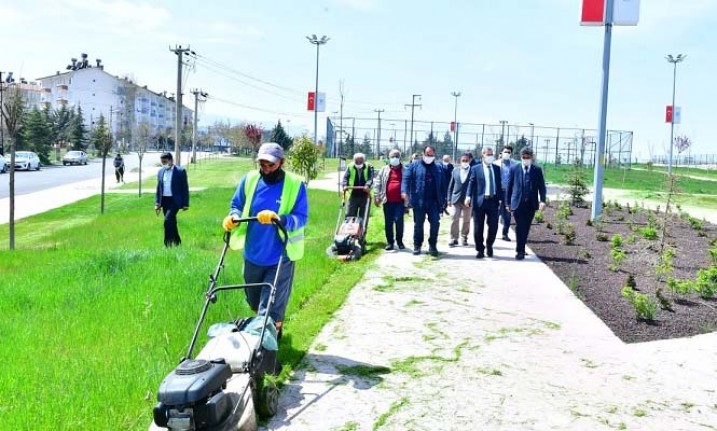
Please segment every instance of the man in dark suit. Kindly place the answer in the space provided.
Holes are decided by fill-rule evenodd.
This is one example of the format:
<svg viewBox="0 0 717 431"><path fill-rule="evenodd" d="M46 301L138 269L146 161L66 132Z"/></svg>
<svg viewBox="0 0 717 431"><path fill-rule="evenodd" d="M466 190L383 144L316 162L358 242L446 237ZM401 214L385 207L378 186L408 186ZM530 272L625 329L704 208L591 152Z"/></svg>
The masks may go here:
<svg viewBox="0 0 717 431"><path fill-rule="evenodd" d="M463 247L468 245L468 236L470 228L471 214L471 208L465 204L465 200L470 176L470 157L469 153L465 153L460 158L460 167L454 169L450 177L447 195L447 202L449 207L453 207L454 211L451 224L450 233L451 239L449 243L449 247L454 247L458 245L459 229L460 218L463 218L460 231Z"/></svg>
<svg viewBox="0 0 717 431"><path fill-rule="evenodd" d="M485 253L489 257L493 257L493 248L498 228L499 209L502 201L501 192L502 188L500 168L493 164L494 160L493 148L484 147L482 154L482 162L471 168L466 204L473 207L474 236L477 253L476 258L480 259L485 257ZM488 233L484 243L484 226L487 220Z"/></svg>
<svg viewBox="0 0 717 431"><path fill-rule="evenodd" d="M189 198L188 181L186 172L182 167L173 165L173 158L171 153L166 152L162 154L160 158L162 166L157 175L157 184L155 200L155 211L158 216L161 209L164 214L164 243L166 247L169 247L182 244L177 227L177 212L181 209L185 212L189 207Z"/></svg>
<svg viewBox="0 0 717 431"><path fill-rule="evenodd" d="M516 224L516 259L521 260L525 258L525 247L531 226L536 210L544 211L546 197L546 189L544 177L541 168L533 164L533 150L529 147L524 147L520 152L522 163L512 167L506 192L505 203L506 209L513 214Z"/></svg>

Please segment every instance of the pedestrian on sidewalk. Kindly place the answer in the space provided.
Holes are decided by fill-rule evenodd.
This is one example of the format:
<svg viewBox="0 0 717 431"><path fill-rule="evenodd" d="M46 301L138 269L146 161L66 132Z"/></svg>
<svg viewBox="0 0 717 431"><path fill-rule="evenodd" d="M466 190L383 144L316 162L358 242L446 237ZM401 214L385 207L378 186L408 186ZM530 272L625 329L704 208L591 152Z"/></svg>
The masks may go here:
<svg viewBox="0 0 717 431"><path fill-rule="evenodd" d="M405 202L401 195L401 185L403 173L403 166L400 160L401 153L396 148L389 151L389 165L382 167L375 179L373 187L374 189L374 202L377 207L383 205L384 218L385 222L385 234L387 242L385 250L393 250L395 245L401 250L405 249L403 241L405 206Z"/></svg>
<svg viewBox="0 0 717 431"><path fill-rule="evenodd" d="M115 174L117 182L117 183L124 182L123 176L125 169L124 161L120 153L117 153L116 157L114 158L113 163L115 170Z"/></svg>
<svg viewBox="0 0 717 431"><path fill-rule="evenodd" d="M283 167L285 162L284 152L281 146L275 143L263 143L259 149L257 157L260 168L250 172L242 177L231 201L229 215L224 218L222 225L227 232L237 227L236 220L242 217L257 217L258 223L242 223L232 235L230 241L231 248L235 250L243 249L244 261L243 275L246 283L273 283L278 270L279 272L274 303L269 314L277 330L277 338L281 338L285 313L292 288L295 262L304 256L304 228L308 220L308 201L306 187L299 176L285 171ZM260 315L264 315L268 307L271 289L265 286L245 289L246 300L252 310ZM276 228L272 224L274 220L278 220L287 228L288 240L285 250ZM283 266L278 266L281 257Z"/></svg>
<svg viewBox="0 0 717 431"><path fill-rule="evenodd" d="M453 165L451 156L447 154L442 156L442 165L444 176L444 184L447 186L450 182L452 173L454 169L454 165ZM447 210L447 201L443 208L442 207L441 216L446 215L450 215Z"/></svg>
<svg viewBox="0 0 717 431"><path fill-rule="evenodd" d="M165 152L160 157L162 167L159 171L157 177L157 185L155 199L155 211L158 216L162 210L164 217L164 243L165 247L177 246L181 244L181 240L177 226L177 214L180 209L184 211L189 210L189 192L187 174L182 167L173 165L173 158L171 153Z"/></svg>
<svg viewBox="0 0 717 431"><path fill-rule="evenodd" d="M499 211L502 199L501 194L502 189L500 168L494 164L494 156L493 149L489 147L484 147L482 153L482 162L472 168L470 178L466 200L466 204L473 207L474 237L478 259L484 258L487 253L488 258L493 256L493 248L498 228ZM488 228L487 237L484 239L484 227L487 223Z"/></svg>
<svg viewBox="0 0 717 431"><path fill-rule="evenodd" d="M429 145L424 148L422 160L412 163L403 173L401 192L403 200L408 200L413 209L414 221L414 231L413 238L414 244L413 255L419 255L424 241L424 224L427 217L430 227L428 241L430 256L438 256L437 240L440 223L440 213L444 207L447 187L444 181L444 176L442 167L435 163L435 148Z"/></svg>
<svg viewBox="0 0 717 431"><path fill-rule="evenodd" d="M512 212L516 223L516 259L521 260L525 258L525 248L530 229L536 210L544 211L546 196L546 188L543 173L541 168L533 164L533 150L526 146L520 151L522 164L517 164L512 168L506 192L506 210Z"/></svg>
<svg viewBox="0 0 717 431"><path fill-rule="evenodd" d="M460 167L453 170L448 187L447 196L447 201L448 207L452 207L454 211L452 215L449 247L454 247L458 245L459 229L459 223L461 227L460 232L463 247L468 245L468 235L470 230L471 212L471 208L465 202L471 171L469 153L464 153L460 159Z"/></svg>
<svg viewBox="0 0 717 431"><path fill-rule="evenodd" d="M356 153L353 157L353 163L349 165L344 173L342 183L344 193L350 192L350 195L346 215L349 217L367 217L370 215L363 212L367 211L370 196L371 188L373 184L374 170L372 165L365 163L365 155L362 153Z"/></svg>
<svg viewBox="0 0 717 431"><path fill-rule="evenodd" d="M505 196L506 189L508 184L511 168L518 163L512 158L513 151L513 147L507 144L503 149L501 155L501 160L498 162L501 170L501 183L503 188L502 192L501 199ZM508 235L511 222L511 213L506 209L505 205L501 205L500 212L500 216L502 224L502 239L510 243L510 239Z"/></svg>

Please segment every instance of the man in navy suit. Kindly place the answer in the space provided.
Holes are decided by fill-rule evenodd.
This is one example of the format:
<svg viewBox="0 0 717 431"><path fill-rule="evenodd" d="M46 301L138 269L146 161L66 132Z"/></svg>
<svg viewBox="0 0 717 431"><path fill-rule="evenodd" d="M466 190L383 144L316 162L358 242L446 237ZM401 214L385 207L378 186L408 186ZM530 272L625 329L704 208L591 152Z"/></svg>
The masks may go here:
<svg viewBox="0 0 717 431"><path fill-rule="evenodd" d="M477 253L476 258L480 259L485 257L485 253L489 257L493 257L493 248L498 228L499 211L502 199L501 192L502 188L500 168L493 164L494 160L493 148L484 147L482 154L482 162L471 168L470 178L466 200L466 205L473 206L474 237ZM487 220L488 233L484 243L484 226Z"/></svg>
<svg viewBox="0 0 717 431"><path fill-rule="evenodd" d="M543 173L540 167L533 165L533 150L529 147L525 147L520 151L522 163L512 167L506 192L505 202L506 210L512 212L516 223L516 259L521 260L525 258L525 247L531 226L536 210L544 211L546 197L546 188Z"/></svg>
<svg viewBox="0 0 717 431"><path fill-rule="evenodd" d="M177 212L181 209L185 212L189 207L189 198L188 181L186 172L182 167L173 165L173 158L171 153L165 151L160 158L163 167L159 170L157 177L158 181L156 190L155 203L155 211L158 216L161 209L164 214L164 243L166 247L169 247L182 244L177 227Z"/></svg>
<svg viewBox="0 0 717 431"><path fill-rule="evenodd" d="M468 236L470 228L471 214L471 208L465 204L465 200L467 193L470 176L470 157L469 153L464 153L460 158L460 167L453 170L451 174L448 187L447 198L448 207L454 207L450 231L450 238L449 247L454 247L458 245L459 229L459 222L461 225L460 231L463 246L468 246ZM464 220L460 223L461 218Z"/></svg>

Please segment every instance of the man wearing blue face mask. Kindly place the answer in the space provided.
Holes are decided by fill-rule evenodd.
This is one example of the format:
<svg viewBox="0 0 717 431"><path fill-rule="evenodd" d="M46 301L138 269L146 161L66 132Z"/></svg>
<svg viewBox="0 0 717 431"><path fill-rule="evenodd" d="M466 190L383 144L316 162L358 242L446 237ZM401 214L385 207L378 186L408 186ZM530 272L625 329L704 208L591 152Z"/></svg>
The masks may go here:
<svg viewBox="0 0 717 431"><path fill-rule="evenodd" d="M385 250L389 251L394 249L394 242L400 250L406 249L403 242L405 203L401 195L401 185L403 173L403 166L400 160L400 152L396 149L389 151L389 164L381 169L375 179L373 188L375 196L374 202L377 207L383 205L383 209L385 221L385 232L387 243Z"/></svg>
<svg viewBox="0 0 717 431"><path fill-rule="evenodd" d="M440 214L444 206L447 191L442 166L435 163L435 148L429 145L424 148L422 160L411 163L403 173L401 189L402 198L410 203L414 213L414 246L413 255L419 255L424 241L424 224L427 217L430 227L428 242L430 255L435 257L439 255L437 248L437 240L440 223Z"/></svg>

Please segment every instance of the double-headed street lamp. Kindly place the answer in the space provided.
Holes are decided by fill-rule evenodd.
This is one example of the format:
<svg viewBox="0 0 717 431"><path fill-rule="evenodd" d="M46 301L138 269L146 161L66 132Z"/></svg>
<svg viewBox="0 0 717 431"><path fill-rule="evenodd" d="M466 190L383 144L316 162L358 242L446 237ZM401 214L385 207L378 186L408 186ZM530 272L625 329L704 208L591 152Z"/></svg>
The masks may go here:
<svg viewBox="0 0 717 431"><path fill-rule="evenodd" d="M450 94L455 98L454 111L454 141L453 158L454 162L456 160L458 144L457 133L458 133L457 110L458 97L461 96L461 92L457 91L454 91Z"/></svg>
<svg viewBox="0 0 717 431"><path fill-rule="evenodd" d="M314 144L318 146L318 88L319 66L319 47L324 44L325 44L331 39L324 35L320 39L313 33L311 37L307 36L306 37L309 42L316 45L316 76L314 98Z"/></svg>
<svg viewBox="0 0 717 431"><path fill-rule="evenodd" d="M669 148L668 175L672 174L673 155L674 139L674 122L676 113L675 104L676 76L676 72L677 64L683 61L686 57L686 55L679 54L675 57L670 54L665 57L670 64L671 62L674 66L673 77L672 108L671 125L671 131Z"/></svg>

